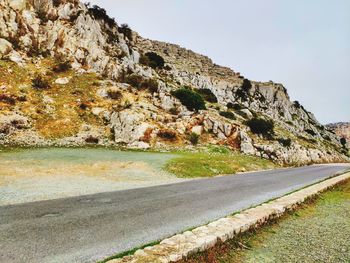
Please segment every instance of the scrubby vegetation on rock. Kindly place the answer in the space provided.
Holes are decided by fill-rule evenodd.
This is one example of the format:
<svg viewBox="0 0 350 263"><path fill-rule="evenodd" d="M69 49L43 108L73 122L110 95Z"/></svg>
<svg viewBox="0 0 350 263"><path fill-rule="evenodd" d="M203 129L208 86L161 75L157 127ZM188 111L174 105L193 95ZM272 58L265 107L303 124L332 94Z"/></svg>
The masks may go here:
<svg viewBox="0 0 350 263"><path fill-rule="evenodd" d="M263 135L263 136L269 138L270 136L271 138L274 133L274 124L272 120L267 120L260 118L254 118L252 119L247 121L246 123L254 134Z"/></svg>
<svg viewBox="0 0 350 263"><path fill-rule="evenodd" d="M115 27L117 25L115 21L115 19L109 17L105 9L100 7L96 5L91 6L90 3L86 3L87 9L88 7L89 12L94 18L98 20L102 20L108 24L110 28L111 27Z"/></svg>
<svg viewBox="0 0 350 263"><path fill-rule="evenodd" d="M234 120L236 119L235 114L229 111L221 111L219 114L224 117L229 119Z"/></svg>
<svg viewBox="0 0 350 263"><path fill-rule="evenodd" d="M154 68L154 69L163 68L165 64L165 61L163 57L154 52L148 52L141 56L140 61L141 64Z"/></svg>
<svg viewBox="0 0 350 263"><path fill-rule="evenodd" d="M168 129L163 129L161 130L157 133L157 135L158 137L164 140L171 141L175 141L177 139L177 135L175 131Z"/></svg>
<svg viewBox="0 0 350 263"><path fill-rule="evenodd" d="M347 142L345 138L343 136L340 140L340 144L341 143L343 147L346 147Z"/></svg>
<svg viewBox="0 0 350 263"><path fill-rule="evenodd" d="M108 90L107 93L107 95L110 99L117 100L121 99L123 97L121 92L118 90Z"/></svg>
<svg viewBox="0 0 350 263"><path fill-rule="evenodd" d="M132 40L132 31L129 26L128 24L122 24L119 28L118 26L118 31L126 36L127 39Z"/></svg>
<svg viewBox="0 0 350 263"><path fill-rule="evenodd" d="M124 82L138 89L147 89L151 92L153 93L158 91L158 84L157 80L150 78L145 78L137 74L133 74L126 76Z"/></svg>
<svg viewBox="0 0 350 263"><path fill-rule="evenodd" d="M286 147L290 147L292 143L292 140L289 138L284 139L286 138L279 138L278 141L282 146Z"/></svg>
<svg viewBox="0 0 350 263"><path fill-rule="evenodd" d="M41 75L37 75L32 81L32 85L34 88L42 90L50 88L50 84L48 80L46 78Z"/></svg>
<svg viewBox="0 0 350 263"><path fill-rule="evenodd" d="M236 96L242 100L242 101L246 101L247 100L249 96L248 94L251 88L252 88L252 84L251 83L248 79L244 79L243 82L242 86L236 91Z"/></svg>
<svg viewBox="0 0 350 263"><path fill-rule="evenodd" d="M62 60L58 60L56 64L53 66L52 70L57 73L60 73L65 72L71 69L71 65L70 61L61 59Z"/></svg>
<svg viewBox="0 0 350 263"><path fill-rule="evenodd" d="M188 139L190 141L192 145L197 145L199 143L200 135L196 133L193 132L189 134Z"/></svg>
<svg viewBox="0 0 350 263"><path fill-rule="evenodd" d="M218 102L217 98L210 89L196 89L195 91L201 95L205 101L207 101L211 103L216 103Z"/></svg>
<svg viewBox="0 0 350 263"><path fill-rule="evenodd" d="M9 96L5 94L0 94L0 102L3 102L11 105L15 105L16 101L15 99L10 96Z"/></svg>
<svg viewBox="0 0 350 263"><path fill-rule="evenodd" d="M181 103L189 109L189 110L194 111L202 110L206 109L205 103L203 98L201 95L194 91L188 88L182 88L172 92L172 95L179 99Z"/></svg>

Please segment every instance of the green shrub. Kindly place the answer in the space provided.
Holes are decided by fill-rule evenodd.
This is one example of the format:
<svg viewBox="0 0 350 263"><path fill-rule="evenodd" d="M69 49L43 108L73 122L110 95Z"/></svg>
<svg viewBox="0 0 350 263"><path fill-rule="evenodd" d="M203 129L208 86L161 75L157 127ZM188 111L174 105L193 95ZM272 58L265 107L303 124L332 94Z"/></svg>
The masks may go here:
<svg viewBox="0 0 350 263"><path fill-rule="evenodd" d="M245 79L244 78L242 86L242 90L246 91L244 92L249 92L249 91L252 87L252 85L250 81L251 80Z"/></svg>
<svg viewBox="0 0 350 263"><path fill-rule="evenodd" d="M236 103L231 103L231 102L227 104L227 108L232 109L236 111L238 111L242 109L242 106L240 104Z"/></svg>
<svg viewBox="0 0 350 263"><path fill-rule="evenodd" d="M292 142L290 138L285 139L283 138L279 138L278 141L282 146L286 147L290 147Z"/></svg>
<svg viewBox="0 0 350 263"><path fill-rule="evenodd" d="M223 111L219 112L220 115L224 117L229 119L234 120L236 119L235 115L231 112L227 111Z"/></svg>
<svg viewBox="0 0 350 263"><path fill-rule="evenodd" d="M160 130L157 134L157 136L165 140L170 141L175 141L177 138L176 132L172 130L168 129L164 129Z"/></svg>
<svg viewBox="0 0 350 263"><path fill-rule="evenodd" d="M251 131L255 134L263 135L264 137L271 138L274 133L274 124L272 120L267 120L260 118L254 118L246 122L247 126L251 129Z"/></svg>
<svg viewBox="0 0 350 263"><path fill-rule="evenodd" d="M181 103L189 109L189 110L194 111L202 110L206 109L205 103L203 97L199 94L196 92L186 88L182 88L172 92L172 95L181 101Z"/></svg>
<svg viewBox="0 0 350 263"><path fill-rule="evenodd" d="M204 100L209 102L212 103L217 103L218 101L217 97L214 95L210 89L196 89L197 94L198 93L202 96Z"/></svg>
<svg viewBox="0 0 350 263"><path fill-rule="evenodd" d="M127 39L132 40L132 31L128 25L129 24L122 24L121 27L118 28L118 32L124 34L124 35Z"/></svg>
<svg viewBox="0 0 350 263"><path fill-rule="evenodd" d="M87 3L86 5L91 16L97 20L102 20L110 26L108 27L113 27L117 26L115 19L109 17L107 14L106 10L96 5L90 7L90 3Z"/></svg>
<svg viewBox="0 0 350 263"><path fill-rule="evenodd" d="M242 118L247 119L249 118L248 114L244 112L241 110L237 110L236 113L240 115Z"/></svg>
<svg viewBox="0 0 350 263"><path fill-rule="evenodd" d="M300 109L301 107L301 103L300 105L299 101L294 101L293 103L296 108Z"/></svg>
<svg viewBox="0 0 350 263"><path fill-rule="evenodd" d="M136 88L140 88L142 83L144 79L142 76L135 74L130 74L132 75L127 75L125 78L124 82Z"/></svg>
<svg viewBox="0 0 350 263"><path fill-rule="evenodd" d="M140 61L141 64L151 67L155 69L159 68L163 68L165 64L165 60L161 56L154 52L148 52L141 56Z"/></svg>
<svg viewBox="0 0 350 263"><path fill-rule="evenodd" d="M113 90L109 90L107 91L107 95L110 99L117 100L118 100L122 98L122 93L119 91Z"/></svg>
<svg viewBox="0 0 350 263"><path fill-rule="evenodd" d="M71 69L71 65L69 61L67 60L60 60L62 61L58 61L56 65L53 66L52 70L57 73L65 72Z"/></svg>
<svg viewBox="0 0 350 263"><path fill-rule="evenodd" d="M152 93L154 93L158 91L158 86L159 88L158 81L154 79L146 79L148 80L144 80L141 84L141 88L147 89Z"/></svg>
<svg viewBox="0 0 350 263"><path fill-rule="evenodd" d="M316 136L316 133L311 129L306 129L305 132L306 132L312 136Z"/></svg>
<svg viewBox="0 0 350 263"><path fill-rule="evenodd" d="M15 105L16 104L16 100L13 98L5 94L0 94L0 102L3 102L11 105Z"/></svg>
<svg viewBox="0 0 350 263"><path fill-rule="evenodd" d="M53 1L53 6L56 7L57 7L61 4L61 0L53 0L52 3Z"/></svg>
<svg viewBox="0 0 350 263"><path fill-rule="evenodd" d="M86 144L87 143L92 144L97 144L99 143L99 139L91 135L89 136L85 139Z"/></svg>
<svg viewBox="0 0 350 263"><path fill-rule="evenodd" d="M169 111L170 114L174 115L178 115L179 113L179 112L178 108L174 107L172 107Z"/></svg>
<svg viewBox="0 0 350 263"><path fill-rule="evenodd" d="M241 88L239 88L236 92L236 96L239 98L243 101L249 100L248 99L248 94L251 88L252 88L252 84L251 83L248 79L244 79Z"/></svg>
<svg viewBox="0 0 350 263"><path fill-rule="evenodd" d="M49 81L42 76L41 75L37 75L32 81L32 86L37 89L41 89L41 90L50 88L50 86Z"/></svg>
<svg viewBox="0 0 350 263"><path fill-rule="evenodd" d="M340 139L340 142L344 148L345 148L345 147L347 143L346 138L344 138L344 137Z"/></svg>
<svg viewBox="0 0 350 263"><path fill-rule="evenodd" d="M190 142L194 145L197 145L199 141L200 135L199 135L196 133L192 132L189 136L188 138Z"/></svg>
<svg viewBox="0 0 350 263"><path fill-rule="evenodd" d="M154 79L146 79L143 77L139 75L135 74L132 74L125 77L124 82L138 89L147 89L151 92L153 93L158 91L158 81Z"/></svg>

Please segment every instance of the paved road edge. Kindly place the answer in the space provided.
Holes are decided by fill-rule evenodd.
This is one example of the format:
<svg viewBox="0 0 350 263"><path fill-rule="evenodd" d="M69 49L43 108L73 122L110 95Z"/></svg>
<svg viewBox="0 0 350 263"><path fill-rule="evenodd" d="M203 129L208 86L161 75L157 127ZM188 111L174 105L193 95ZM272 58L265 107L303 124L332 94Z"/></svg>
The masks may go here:
<svg viewBox="0 0 350 263"><path fill-rule="evenodd" d="M255 207L243 211L238 214L222 218L207 225L199 227L194 229L161 241L158 245L148 247L136 251L133 255L107 261L109 263L146 263L144 262L161 263L176 262L198 252L204 251L216 245L217 242L224 242L238 234L259 226L267 222L268 220L278 218L288 211L294 209L308 199L313 197L326 190L333 187L338 184L350 179L350 171L294 192L279 198Z"/></svg>

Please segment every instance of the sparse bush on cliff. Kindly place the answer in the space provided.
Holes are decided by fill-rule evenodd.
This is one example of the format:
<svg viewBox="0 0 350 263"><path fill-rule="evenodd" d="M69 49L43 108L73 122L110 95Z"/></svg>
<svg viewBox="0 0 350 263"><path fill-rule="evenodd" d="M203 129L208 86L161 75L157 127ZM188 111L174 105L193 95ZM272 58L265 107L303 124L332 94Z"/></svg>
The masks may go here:
<svg viewBox="0 0 350 263"><path fill-rule="evenodd" d="M204 100L200 94L187 88L182 88L172 92L173 96L180 100L180 102L190 110L193 111L203 110L206 109L205 103Z"/></svg>
<svg viewBox="0 0 350 263"><path fill-rule="evenodd" d="M170 141L175 141L177 138L176 132L172 130L168 129L163 129L161 130L157 133L157 135L158 137L165 140Z"/></svg>
<svg viewBox="0 0 350 263"><path fill-rule="evenodd" d="M196 133L192 132L193 133L189 134L188 139L190 141L192 145L197 145L199 143L200 135Z"/></svg>
<svg viewBox="0 0 350 263"><path fill-rule="evenodd" d="M345 149L347 143L346 138L345 139L344 137L340 139L340 142Z"/></svg>
<svg viewBox="0 0 350 263"><path fill-rule="evenodd" d="M46 79L41 75L37 75L32 81L32 85L34 88L42 90L50 88L50 85L48 80Z"/></svg>
<svg viewBox="0 0 350 263"><path fill-rule="evenodd" d="M107 93L108 98L115 100L118 100L122 98L122 93L120 91L114 90L108 90Z"/></svg>
<svg viewBox="0 0 350 263"><path fill-rule="evenodd" d="M141 86L142 81L143 83L144 78L142 76L135 74L130 74L125 77L124 82L136 88L140 88Z"/></svg>
<svg viewBox="0 0 350 263"><path fill-rule="evenodd" d="M305 132L306 132L312 136L316 136L315 130L314 132L312 129L306 129Z"/></svg>
<svg viewBox="0 0 350 263"><path fill-rule="evenodd" d="M254 118L246 122L247 125L251 130L254 134L262 135L267 138L271 138L273 136L274 132L274 124L272 120L267 120L260 118Z"/></svg>
<svg viewBox="0 0 350 263"><path fill-rule="evenodd" d="M96 5L94 5L91 7L90 3L86 3L85 5L86 5L91 16L97 20L102 20L106 23L107 23L109 27L113 27L117 26L115 19L108 16L106 10Z"/></svg>
<svg viewBox="0 0 350 263"><path fill-rule="evenodd" d="M240 104L236 103L231 103L231 102L227 104L227 108L232 109L236 111L238 111L242 109L242 106Z"/></svg>
<svg viewBox="0 0 350 263"><path fill-rule="evenodd" d="M118 28L118 32L124 34L124 35L127 39L132 40L132 31L129 26L128 24L123 24L119 27Z"/></svg>
<svg viewBox="0 0 350 263"><path fill-rule="evenodd" d="M141 56L140 61L141 64L151 67L155 69L162 68L164 67L165 61L161 56L154 52L148 52Z"/></svg>
<svg viewBox="0 0 350 263"><path fill-rule="evenodd" d="M234 114L235 113L233 113L229 111L223 111L219 112L220 115L228 119L235 120L236 118Z"/></svg>
<svg viewBox="0 0 350 263"><path fill-rule="evenodd" d="M248 99L248 94L251 88L252 88L252 84L251 83L248 79L244 79L241 88L239 88L236 92L236 96L239 98L243 101L249 100Z"/></svg>
<svg viewBox="0 0 350 263"><path fill-rule="evenodd" d="M279 138L278 141L282 146L286 147L290 147L292 142L293 141L289 138L285 139L283 138Z"/></svg>
<svg viewBox="0 0 350 263"><path fill-rule="evenodd" d="M205 100L211 103L216 103L218 102L217 98L212 92L210 89L196 89L196 92L200 94L203 98Z"/></svg>
<svg viewBox="0 0 350 263"><path fill-rule="evenodd" d="M146 89L152 93L157 92L158 90L158 84L157 80L153 79L146 79L143 77L139 75L135 74L131 74L131 75L126 76L124 81L135 88L142 90L142 89Z"/></svg>
<svg viewBox="0 0 350 263"><path fill-rule="evenodd" d="M179 109L176 107L172 107L171 109L170 107L169 113L173 115L178 115L179 113Z"/></svg>
<svg viewBox="0 0 350 263"><path fill-rule="evenodd" d="M65 72L71 69L71 65L70 61L62 59L61 57L53 67L52 70L57 73Z"/></svg>
<svg viewBox="0 0 350 263"><path fill-rule="evenodd" d="M15 105L16 101L15 99L5 94L0 94L0 102L3 102L11 105Z"/></svg>
<svg viewBox="0 0 350 263"><path fill-rule="evenodd" d="M99 143L99 139L93 136L88 136L85 140L86 143L93 144L98 144Z"/></svg>

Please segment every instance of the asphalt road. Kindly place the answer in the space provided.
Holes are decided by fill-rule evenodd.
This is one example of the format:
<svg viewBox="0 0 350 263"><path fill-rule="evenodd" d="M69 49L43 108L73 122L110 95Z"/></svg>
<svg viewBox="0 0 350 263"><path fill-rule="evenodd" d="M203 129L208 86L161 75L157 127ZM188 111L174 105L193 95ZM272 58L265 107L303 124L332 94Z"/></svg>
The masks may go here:
<svg viewBox="0 0 350 263"><path fill-rule="evenodd" d="M160 240L191 227L204 224L234 212L285 194L329 177L347 167L340 165L319 165L292 169L285 169L197 180L175 184L138 189L104 193L86 196L0 207L0 262L8 263L15 262L60 262L95 262L109 256L156 240Z"/></svg>

